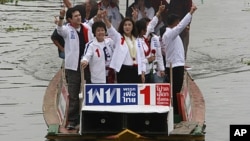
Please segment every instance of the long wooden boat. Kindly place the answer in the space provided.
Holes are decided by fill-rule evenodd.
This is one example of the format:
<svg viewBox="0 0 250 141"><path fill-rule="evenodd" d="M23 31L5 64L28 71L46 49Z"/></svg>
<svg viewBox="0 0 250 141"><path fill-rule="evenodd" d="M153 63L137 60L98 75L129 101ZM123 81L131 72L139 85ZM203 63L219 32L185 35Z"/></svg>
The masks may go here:
<svg viewBox="0 0 250 141"><path fill-rule="evenodd" d="M48 132L46 136L47 140L82 140L105 141L113 140L120 141L172 141L176 140L181 141L205 141L205 102L201 92L195 82L189 74L187 70L185 72L183 87L182 92L178 96L181 114L181 120L172 124L171 117L175 117L168 111L166 114L162 113L151 113L129 114L122 111L117 115L117 111L113 113L104 115L106 116L110 116L112 122L105 126L95 123L97 122L94 117L98 116L102 116L105 111L94 111L94 115L87 111L83 111L89 106L83 105L81 116L80 130L68 130L65 128L67 116L67 107L68 103L67 96L67 85L63 76L63 69L58 71L50 82L45 93L43 101L43 113L45 122L48 127ZM151 117L153 126L147 127L145 117ZM126 120L124 120L124 115L126 116Z"/></svg>

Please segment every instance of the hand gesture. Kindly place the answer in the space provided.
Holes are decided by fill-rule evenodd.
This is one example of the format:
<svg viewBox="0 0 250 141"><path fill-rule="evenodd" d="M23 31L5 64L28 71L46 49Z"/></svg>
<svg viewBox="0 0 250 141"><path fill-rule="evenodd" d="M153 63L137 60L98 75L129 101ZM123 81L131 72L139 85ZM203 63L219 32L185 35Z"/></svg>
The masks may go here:
<svg viewBox="0 0 250 141"><path fill-rule="evenodd" d="M162 0L161 3L159 7L158 12L161 13L165 10L165 5L162 4Z"/></svg>
<svg viewBox="0 0 250 141"><path fill-rule="evenodd" d="M157 17L159 18L162 12L164 12L165 9L165 5L162 4L162 0L158 10L156 14Z"/></svg>

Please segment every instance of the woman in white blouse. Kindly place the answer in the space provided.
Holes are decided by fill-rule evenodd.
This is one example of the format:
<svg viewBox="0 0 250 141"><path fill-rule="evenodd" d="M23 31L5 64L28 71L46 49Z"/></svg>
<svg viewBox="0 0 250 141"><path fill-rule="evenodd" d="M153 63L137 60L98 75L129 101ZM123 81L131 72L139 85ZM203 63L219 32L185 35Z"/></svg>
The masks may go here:
<svg viewBox="0 0 250 141"><path fill-rule="evenodd" d="M121 22L117 32L113 26L112 26L107 17L107 13L105 10L103 14L104 21L107 27L108 36L114 40L116 46L111 60L110 67L114 69L117 73L117 82L120 83L143 83L145 82L145 78L146 64L143 60L145 59L144 53L140 47L138 45L137 40L136 42L137 32L134 21L130 18L124 18Z"/></svg>

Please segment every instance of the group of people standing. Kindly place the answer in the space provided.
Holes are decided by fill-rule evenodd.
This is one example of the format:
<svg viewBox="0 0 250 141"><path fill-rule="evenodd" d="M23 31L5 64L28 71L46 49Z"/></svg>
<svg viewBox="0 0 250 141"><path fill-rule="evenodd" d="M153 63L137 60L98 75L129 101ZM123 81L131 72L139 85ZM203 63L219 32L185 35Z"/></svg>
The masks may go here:
<svg viewBox="0 0 250 141"><path fill-rule="evenodd" d="M51 37L52 40L57 47L60 53L64 52L64 55L60 55L65 61L65 74L68 85L69 101L68 122L67 129L74 129L79 122L79 96L81 81L81 68L84 68L85 82L97 84L106 83L145 83L170 82L166 76L170 76L171 64L173 68L173 97L174 113L178 115L178 107L176 94L180 92L182 87L186 54L184 50L185 41L181 39L180 35L187 31L196 7L191 0L171 0L169 4L165 1L159 1L157 9L148 4L149 0L137 0L127 9L125 18L119 11L118 0L102 0L98 3L94 0L86 0L83 5L72 6L70 0L63 0L68 9L61 9L59 18L56 22L57 26ZM152 78L152 73L156 73L162 78L162 82ZM179 7L183 4L183 8Z"/></svg>

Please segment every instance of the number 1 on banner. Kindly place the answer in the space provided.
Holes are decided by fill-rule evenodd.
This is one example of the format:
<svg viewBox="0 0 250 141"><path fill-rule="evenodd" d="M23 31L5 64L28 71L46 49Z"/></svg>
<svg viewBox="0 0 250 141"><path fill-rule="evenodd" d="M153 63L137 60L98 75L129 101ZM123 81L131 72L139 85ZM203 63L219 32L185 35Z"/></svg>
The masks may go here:
<svg viewBox="0 0 250 141"><path fill-rule="evenodd" d="M144 89L140 90L140 94L143 94L144 96L144 105L150 105L150 86L146 86Z"/></svg>

